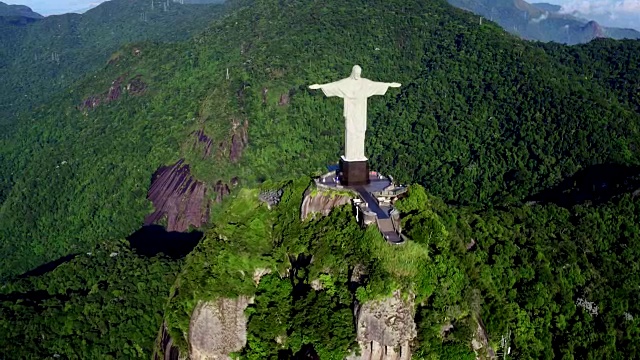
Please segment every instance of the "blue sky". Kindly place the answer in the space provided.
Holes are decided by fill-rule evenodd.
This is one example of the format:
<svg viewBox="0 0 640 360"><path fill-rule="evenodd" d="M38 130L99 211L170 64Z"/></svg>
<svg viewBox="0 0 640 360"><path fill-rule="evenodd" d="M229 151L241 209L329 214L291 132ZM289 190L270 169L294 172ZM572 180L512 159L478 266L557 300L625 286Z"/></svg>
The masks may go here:
<svg viewBox="0 0 640 360"><path fill-rule="evenodd" d="M7 0L0 0L9 4L17 4L26 5L36 12L45 15L50 15L74 12L81 10L85 10L91 7L95 6L104 1L105 0Z"/></svg>
<svg viewBox="0 0 640 360"><path fill-rule="evenodd" d="M613 26L634 28L640 31L640 0L529 0L529 2L547 2L557 4L563 6L563 11L568 13L579 12L582 17L595 20L606 26ZM57 14L81 10L85 10L104 1L102 0L2 0L11 4L23 4L29 6L35 11L41 14L46 15Z"/></svg>

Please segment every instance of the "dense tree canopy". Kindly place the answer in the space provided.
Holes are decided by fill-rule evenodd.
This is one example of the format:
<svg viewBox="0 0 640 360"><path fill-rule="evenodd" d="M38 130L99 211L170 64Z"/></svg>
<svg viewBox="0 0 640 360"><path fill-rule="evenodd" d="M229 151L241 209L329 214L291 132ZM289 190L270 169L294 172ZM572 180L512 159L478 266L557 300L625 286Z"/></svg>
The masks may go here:
<svg viewBox="0 0 640 360"><path fill-rule="evenodd" d="M223 296L254 295L256 302L249 308L248 344L240 355L250 359L291 356L312 346L324 358L342 357L354 349L353 304L385 296L399 288L416 296L419 337L414 353L425 358L473 358L470 343L479 326L487 331L490 346L501 352L509 345L517 358L590 358L636 356L638 339L637 201L630 193L638 188L640 99L640 42L600 40L576 47L522 42L490 22L480 24L471 14L452 8L443 1L257 1L230 2L235 8L191 40L172 44L144 43L123 46L104 67L20 118L18 127L0 137L0 243L3 327L0 343L15 347L23 337L43 356L91 357L101 351L115 358L146 356L160 324L162 310L172 337L183 349L191 312L197 302ZM340 156L343 131L342 102L308 90L307 85L345 78L355 62L363 67L365 78L403 83L402 88L370 100L367 150L372 167L412 186L408 197L398 204L408 242L401 247L389 247L373 228L359 229L347 208L336 209L328 218L300 223L300 204L309 179L287 180L322 170ZM155 169L185 158L196 178L209 186L238 177L244 186L212 211L204 239L187 258L170 293L167 287L178 265L159 258L141 258L121 248L117 257L83 255L49 273L16 280L14 276L65 256L104 249L135 231L152 208L145 196ZM201 129L215 144L228 144L234 127L247 119L250 140L238 163L223 151L206 157L193 143L193 133ZM282 202L271 210L258 201L258 186L284 189ZM357 264L367 267L367 280L354 289L347 275ZM257 285L248 274L259 266L273 271ZM129 324L119 316L120 301L135 313ZM60 344L76 333L77 353ZM617 169L609 178L596 176L599 169ZM40 331L56 334L37 344ZM86 312L92 321L80 324L75 319ZM309 286L316 279L324 285L320 291ZM18 357L27 346L6 357Z"/></svg>
<svg viewBox="0 0 640 360"><path fill-rule="evenodd" d="M184 5L171 1L166 8L161 1L152 8L149 0L112 0L101 4L83 14L71 13L34 20L30 19L22 20L0 14L0 76L3 80L0 84L0 130L16 121L15 113L28 111L48 102L51 96L63 90L80 78L105 66L114 52L124 45L132 42L146 40L166 43L172 41L185 40L199 32L225 9L220 5Z"/></svg>
<svg viewBox="0 0 640 360"><path fill-rule="evenodd" d="M519 200L556 184L581 169L597 163L638 164L638 128L637 77L638 42L599 40L573 49L520 41L490 22L480 25L471 15L441 2L369 2L347 6L325 1L313 3L260 1L230 13L192 41L169 45L142 44L122 49L109 66L56 98L53 103L24 118L18 132L1 143L2 179L0 186L2 238L23 241L0 244L0 251L13 271L25 271L22 258L28 258L27 268L69 253L88 238L120 238L132 232L150 208L143 196L155 168L184 157L198 178L210 184L237 176L248 184L260 180L307 174L337 160L342 142L341 102L308 91L307 84L344 78L353 64L359 62L370 79L403 82L403 88L370 100L370 127L367 151L374 167L404 182L417 182L446 201L467 204L501 204ZM237 118L249 120L249 145L238 165L220 156L205 157L190 148L191 133L200 129L217 141L224 141ZM115 80L122 79L122 89L137 76L149 86L141 95L124 92L120 98L90 110L77 110L86 98L108 93ZM289 104L279 101L285 94Z"/></svg>

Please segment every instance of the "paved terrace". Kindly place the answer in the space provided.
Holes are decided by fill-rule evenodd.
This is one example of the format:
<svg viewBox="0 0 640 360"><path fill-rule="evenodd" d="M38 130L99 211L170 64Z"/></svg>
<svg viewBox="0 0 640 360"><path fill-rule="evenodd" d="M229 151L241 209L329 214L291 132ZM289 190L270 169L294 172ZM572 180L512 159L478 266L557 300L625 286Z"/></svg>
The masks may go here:
<svg viewBox="0 0 640 360"><path fill-rule="evenodd" d="M373 212L377 215L377 225L380 231L387 241L393 244L398 244L404 241L395 230L390 215L391 207L387 206L380 207L372 193L382 191L391 185L391 182L388 178L379 176L376 174L370 174L370 183L366 185L352 186L345 186L336 181L336 176L326 176L321 178L319 182L324 185L330 187L354 190L358 193L360 197L367 205L369 210Z"/></svg>

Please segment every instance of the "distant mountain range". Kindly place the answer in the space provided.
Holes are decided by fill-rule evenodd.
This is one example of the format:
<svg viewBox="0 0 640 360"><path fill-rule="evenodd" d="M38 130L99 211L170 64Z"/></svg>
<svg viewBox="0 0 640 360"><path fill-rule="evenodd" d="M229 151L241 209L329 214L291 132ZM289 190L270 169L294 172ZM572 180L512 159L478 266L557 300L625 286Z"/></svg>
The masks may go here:
<svg viewBox="0 0 640 360"><path fill-rule="evenodd" d="M12 122L15 113L30 109L47 100L50 95L64 88L88 72L98 69L106 64L113 52L124 44L141 41L156 41L167 42L187 39L204 29L220 12L222 5L183 5L176 2L155 1L153 6L149 0L113 0L104 2L82 14L72 13L44 17L25 6L17 6L0 3L0 95L0 125Z"/></svg>
<svg viewBox="0 0 640 360"><path fill-rule="evenodd" d="M0 16L5 17L22 17L32 19L38 19L43 18L43 16L35 12L27 6L21 5L11 5L1 2L0 3Z"/></svg>
<svg viewBox="0 0 640 360"><path fill-rule="evenodd" d="M532 4L522 0L448 0L450 4L462 9L470 11L497 23L509 32L528 40L535 40L547 42L551 41L560 43L571 44L585 43L595 38L632 39L640 39L640 32L633 29L627 29L602 26L596 22L571 14L565 14L561 12L561 6L547 3L536 3Z"/></svg>

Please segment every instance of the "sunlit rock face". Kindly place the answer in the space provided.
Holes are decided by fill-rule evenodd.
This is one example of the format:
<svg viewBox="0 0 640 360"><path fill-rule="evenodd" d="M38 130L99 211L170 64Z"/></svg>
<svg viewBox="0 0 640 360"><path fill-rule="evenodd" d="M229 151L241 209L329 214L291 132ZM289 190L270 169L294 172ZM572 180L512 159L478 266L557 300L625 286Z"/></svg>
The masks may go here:
<svg viewBox="0 0 640 360"><path fill-rule="evenodd" d="M399 291L395 291L393 296L380 300L372 301L362 304L357 311L357 340L361 349L361 356L350 356L347 360L411 360L410 342L418 336L413 313L414 306L411 299L403 299Z"/></svg>
<svg viewBox="0 0 640 360"><path fill-rule="evenodd" d="M309 190L305 194L301 208L301 219L304 220L318 216L327 216L333 208L348 204L351 202L352 196L342 195L336 194L329 191L322 191L318 190L315 194Z"/></svg>
<svg viewBox="0 0 640 360"><path fill-rule="evenodd" d="M173 165L160 168L153 176L152 183L148 193L148 198L154 205L155 211L146 217L145 225L157 223L166 217L166 230L183 232L188 230L189 226L200 227L208 221L210 203L207 196L207 188L205 184L194 179L191 175L189 165L180 160Z"/></svg>
<svg viewBox="0 0 640 360"><path fill-rule="evenodd" d="M212 301L198 303L191 318L189 333L190 354L189 358L193 360L215 360L230 359L229 354L239 351L245 346L247 338L246 328L248 323L244 311L253 300L249 297L241 296L234 299L222 298Z"/></svg>

